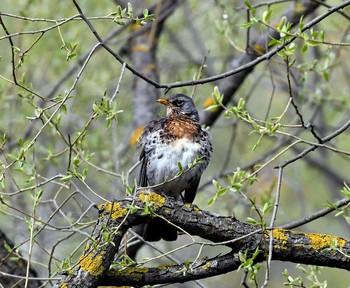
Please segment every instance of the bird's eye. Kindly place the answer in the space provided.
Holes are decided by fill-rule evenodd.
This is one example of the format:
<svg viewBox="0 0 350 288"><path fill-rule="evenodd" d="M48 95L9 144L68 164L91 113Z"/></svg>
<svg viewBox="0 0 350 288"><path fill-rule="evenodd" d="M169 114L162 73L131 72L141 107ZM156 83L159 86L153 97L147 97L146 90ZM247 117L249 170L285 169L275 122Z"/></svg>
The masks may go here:
<svg viewBox="0 0 350 288"><path fill-rule="evenodd" d="M174 105L180 107L184 104L184 101L179 99L178 99L174 101Z"/></svg>

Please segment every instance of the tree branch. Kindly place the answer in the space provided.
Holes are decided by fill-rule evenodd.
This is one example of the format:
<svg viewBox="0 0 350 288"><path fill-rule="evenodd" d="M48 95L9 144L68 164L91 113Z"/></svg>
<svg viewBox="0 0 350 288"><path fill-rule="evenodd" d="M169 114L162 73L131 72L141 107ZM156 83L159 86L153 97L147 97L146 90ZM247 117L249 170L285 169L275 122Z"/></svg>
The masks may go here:
<svg viewBox="0 0 350 288"><path fill-rule="evenodd" d="M194 205L178 203L155 193L147 194L143 192L133 199L127 198L118 202L108 203L100 206L101 212L90 241L86 247L84 254L74 268L70 269L69 274L58 284L68 287L96 287L102 283L106 285L106 280L114 275L113 285L135 285L140 286L148 284L155 284L154 276L157 271L162 270L157 279L158 283L176 283L179 279L177 273L182 273L187 275L186 281L212 276L212 269L203 270L204 265L208 268L214 267L215 275L226 273L235 270L239 267L237 255L230 254L232 259L227 262L228 254L208 260L187 264L183 264L162 268L150 268L120 267L118 273L114 270L108 274L110 266L126 231L133 226L149 221L149 216L142 215L146 205L156 214L166 219L191 235L196 235L213 242L200 242L194 241L190 245L214 246L219 245L224 245L232 249L231 253L246 252L251 256L255 250L260 251L254 261L260 262L265 261L266 249L269 238L268 231L263 232L256 226L239 221L233 217L218 216L200 209ZM339 237L324 234L306 233L274 228L272 232L273 244L272 260L277 260L345 269L350 271L350 241ZM126 274L130 276L130 283L125 280Z"/></svg>
<svg viewBox="0 0 350 288"><path fill-rule="evenodd" d="M0 229L0 268L1 266L0 275L0 286L5 285L8 287L24 287L24 283L26 278L26 274L27 260L23 257L17 252L10 250L15 246ZM42 286L41 279L38 278L37 273L31 266L30 268L28 276L30 287L38 287Z"/></svg>
<svg viewBox="0 0 350 288"><path fill-rule="evenodd" d="M271 38L280 39L280 35L275 29L266 29L266 32L256 37L248 44L248 48L246 52L233 59L230 63L230 71L224 73L227 74L221 82L219 88L220 92L224 95L223 104L226 105L230 102L234 95L245 79L253 70L256 65L265 60L269 59L278 52L295 40L297 38L293 37L281 45L269 51L265 51ZM302 1L301 7L305 8L298 11L290 10L285 15L281 15L280 19L284 16L287 18L286 22L293 23L293 27L298 23L301 17L305 17L316 9L320 5L313 1L305 0L307 1ZM211 126L222 113L222 108L215 111L203 111L203 115L199 115L205 125ZM335 12L334 9L330 10L309 22L304 26L303 31L306 31L318 23L327 16ZM218 80L214 78L213 80Z"/></svg>
<svg viewBox="0 0 350 288"><path fill-rule="evenodd" d="M233 77L225 81L224 90L230 91L233 93L227 93L229 98L237 90L237 85L230 85L230 82L237 82L241 84L246 76L252 71L253 67L261 62L269 59L278 52L295 40L297 37L292 37L282 45L280 45L274 49L263 54L259 53L260 49L265 49L266 45L270 39L269 35L277 39L281 38L276 30L270 29L265 33L257 37L250 45L249 53L243 54L231 62L231 70L214 76L200 79L180 82L162 84L147 77L141 73L140 73L130 65L117 53L106 44L82 11L76 0L73 0L73 2L83 20L85 21L89 28L101 45L103 47L118 61L122 64L126 63L126 68L134 74L157 88L165 88L166 92L173 88L203 84L226 78L239 73L237 80L242 80L240 81L233 81ZM320 5L316 2L308 0L304 0L298 7L302 7L305 9L300 9L297 11L291 11L284 15L287 19L287 21L296 24L300 19L300 17L307 15ZM347 6L350 5L350 1L346 1L341 4L328 9L326 12L304 25L302 31L306 31L330 15ZM224 98L224 105L226 103Z"/></svg>
<svg viewBox="0 0 350 288"><path fill-rule="evenodd" d="M171 283L181 283L218 275L218 270L223 274L238 269L241 263L237 254L234 254L230 252L222 256L218 256L210 259L197 261L188 265L183 264L177 265L168 265L165 267L162 265L158 267L150 268L128 268L124 270L112 269L109 272L107 276L102 279L99 285L141 285L151 285Z"/></svg>

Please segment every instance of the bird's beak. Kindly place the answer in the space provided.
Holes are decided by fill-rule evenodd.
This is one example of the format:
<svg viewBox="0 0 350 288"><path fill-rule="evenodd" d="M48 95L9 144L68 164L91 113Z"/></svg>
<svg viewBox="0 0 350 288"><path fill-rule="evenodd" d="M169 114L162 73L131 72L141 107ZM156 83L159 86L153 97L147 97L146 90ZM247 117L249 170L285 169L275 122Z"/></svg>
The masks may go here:
<svg viewBox="0 0 350 288"><path fill-rule="evenodd" d="M166 106L170 106L171 104L171 102L164 98L159 98L157 101L157 102Z"/></svg>

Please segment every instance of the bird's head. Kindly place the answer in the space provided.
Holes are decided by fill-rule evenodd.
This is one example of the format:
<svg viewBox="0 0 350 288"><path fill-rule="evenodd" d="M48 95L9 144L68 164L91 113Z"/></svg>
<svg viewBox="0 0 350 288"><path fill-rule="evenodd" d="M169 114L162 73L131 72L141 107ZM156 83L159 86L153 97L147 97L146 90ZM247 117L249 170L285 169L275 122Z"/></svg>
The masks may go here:
<svg viewBox="0 0 350 288"><path fill-rule="evenodd" d="M168 99L162 98L158 99L157 102L167 106L167 117L178 115L187 117L193 120L194 121L199 122L199 117L198 112L194 104L193 100L189 97L185 95L181 94L174 94L167 98Z"/></svg>

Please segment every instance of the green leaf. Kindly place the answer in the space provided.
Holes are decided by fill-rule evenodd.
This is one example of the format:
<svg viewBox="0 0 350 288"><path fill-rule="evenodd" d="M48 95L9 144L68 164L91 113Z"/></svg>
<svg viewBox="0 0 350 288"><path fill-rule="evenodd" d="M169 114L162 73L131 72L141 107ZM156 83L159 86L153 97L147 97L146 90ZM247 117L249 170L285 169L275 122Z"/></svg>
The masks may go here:
<svg viewBox="0 0 350 288"><path fill-rule="evenodd" d="M272 38L269 43L269 44L267 45L272 46L277 44L278 45L282 43L282 41L277 39Z"/></svg>
<svg viewBox="0 0 350 288"><path fill-rule="evenodd" d="M36 117L40 117L43 111L42 108L38 108L40 107L36 108L34 111L35 116L36 114Z"/></svg>
<svg viewBox="0 0 350 288"><path fill-rule="evenodd" d="M242 189L243 185L244 184L242 184L238 182L239 183L235 183L231 186L237 191L238 191Z"/></svg>
<svg viewBox="0 0 350 288"><path fill-rule="evenodd" d="M222 102L224 97L223 93L221 96L218 86L215 86L214 89L213 94L214 102L216 105L220 105Z"/></svg>
<svg viewBox="0 0 350 288"><path fill-rule="evenodd" d="M270 19L272 10L267 10L269 11L264 11L263 14L262 19L263 23L268 23Z"/></svg>
<svg viewBox="0 0 350 288"><path fill-rule="evenodd" d="M278 30L282 30L284 26L287 19L286 16L283 16L281 19L280 24L279 22Z"/></svg>
<svg viewBox="0 0 350 288"><path fill-rule="evenodd" d="M261 211L263 213L261 214L266 214L272 207L272 205L268 203L265 203Z"/></svg>
<svg viewBox="0 0 350 288"><path fill-rule="evenodd" d="M255 131L259 132L260 130L260 126L249 116L248 115L248 120L252 125L255 130Z"/></svg>
<svg viewBox="0 0 350 288"><path fill-rule="evenodd" d="M211 110L215 110L219 108L221 106L219 105L214 104L212 105L211 105L204 109L205 110L210 111Z"/></svg>
<svg viewBox="0 0 350 288"><path fill-rule="evenodd" d="M246 262L246 252L244 255L243 253L239 251L239 258L242 263Z"/></svg>
<svg viewBox="0 0 350 288"><path fill-rule="evenodd" d="M7 240L4 240L3 245L5 249L8 253L11 253L12 252L12 248L10 246L6 241Z"/></svg>
<svg viewBox="0 0 350 288"><path fill-rule="evenodd" d="M84 181L87 176L88 174L88 168L84 168L82 172L83 179Z"/></svg>
<svg viewBox="0 0 350 288"><path fill-rule="evenodd" d="M308 49L308 45L306 44L305 43L302 47L301 51L302 53L306 53Z"/></svg>
<svg viewBox="0 0 350 288"><path fill-rule="evenodd" d="M224 188L220 189L220 190L216 192L217 196L221 197L222 196L226 194L228 190L228 188Z"/></svg>
<svg viewBox="0 0 350 288"><path fill-rule="evenodd" d="M113 21L120 26L125 26L126 25L124 21L122 20L118 20L114 19Z"/></svg>
<svg viewBox="0 0 350 288"><path fill-rule="evenodd" d="M72 174L67 175L62 177L61 178L60 180L64 182L66 182L70 180L74 177Z"/></svg>
<svg viewBox="0 0 350 288"><path fill-rule="evenodd" d="M274 125L273 126L271 129L271 133L275 133L279 128L281 126L280 123L278 123Z"/></svg>
<svg viewBox="0 0 350 288"><path fill-rule="evenodd" d="M340 211L333 216L338 217L344 214L344 210L342 210Z"/></svg>
<svg viewBox="0 0 350 288"><path fill-rule="evenodd" d="M341 190L341 194L342 193L348 198L350 198L350 188L346 182L342 183L344 184L344 188Z"/></svg>
<svg viewBox="0 0 350 288"><path fill-rule="evenodd" d="M254 22L252 21L248 21L250 22L246 22L241 24L240 25L241 28L245 28L245 29L249 28L254 25Z"/></svg>
<svg viewBox="0 0 350 288"><path fill-rule="evenodd" d="M128 204L127 207L129 210L131 214L133 214L137 212L140 208L141 207L135 206Z"/></svg>
<svg viewBox="0 0 350 288"><path fill-rule="evenodd" d="M239 113L238 107L234 106L230 108L230 112L235 116L238 117L239 115L238 111Z"/></svg>
<svg viewBox="0 0 350 288"><path fill-rule="evenodd" d="M304 24L304 20L303 22L304 18L304 16L303 14L300 18L299 23L299 29L300 31L303 30L303 29L305 25Z"/></svg>
<svg viewBox="0 0 350 288"><path fill-rule="evenodd" d="M40 200L43 194L43 189L38 189L40 190L37 190L36 194L37 192L37 198L40 202Z"/></svg>
<svg viewBox="0 0 350 288"><path fill-rule="evenodd" d="M5 189L5 179L3 175L0 175L0 185L2 189Z"/></svg>
<svg viewBox="0 0 350 288"><path fill-rule="evenodd" d="M244 0L244 3L246 7L250 10L253 9L253 8L249 1L248 0Z"/></svg>
<svg viewBox="0 0 350 288"><path fill-rule="evenodd" d="M128 2L127 9L127 15L128 15L130 20L132 20L133 16L133 8L131 4L129 3Z"/></svg>
<svg viewBox="0 0 350 288"><path fill-rule="evenodd" d="M324 42L322 41L324 41L325 33L322 29L320 32L320 41Z"/></svg>
<svg viewBox="0 0 350 288"><path fill-rule="evenodd" d="M208 201L208 206L212 206L216 201L218 198L216 195L212 198L211 198L209 202Z"/></svg>
<svg viewBox="0 0 350 288"><path fill-rule="evenodd" d="M213 178L212 183L215 187L216 189L220 189L221 187L219 183L220 182L218 182L214 179Z"/></svg>
<svg viewBox="0 0 350 288"><path fill-rule="evenodd" d="M179 169L179 173L182 174L183 172L183 168L181 163L179 161L177 164Z"/></svg>
<svg viewBox="0 0 350 288"><path fill-rule="evenodd" d="M259 222L256 220L250 217L247 217L246 222L247 222L254 225L259 225Z"/></svg>
<svg viewBox="0 0 350 288"><path fill-rule="evenodd" d="M309 40L305 43L309 46L319 46L320 45L319 41L311 40Z"/></svg>
<svg viewBox="0 0 350 288"><path fill-rule="evenodd" d="M61 107L62 114L63 112L66 116L67 114L67 108L66 104L63 104Z"/></svg>
<svg viewBox="0 0 350 288"><path fill-rule="evenodd" d="M253 15L256 14L256 9L252 6L248 0L245 0L244 3L247 8L251 11Z"/></svg>
<svg viewBox="0 0 350 288"><path fill-rule="evenodd" d="M323 73L323 77L328 83L330 79L329 76L329 75L327 71L324 71Z"/></svg>

